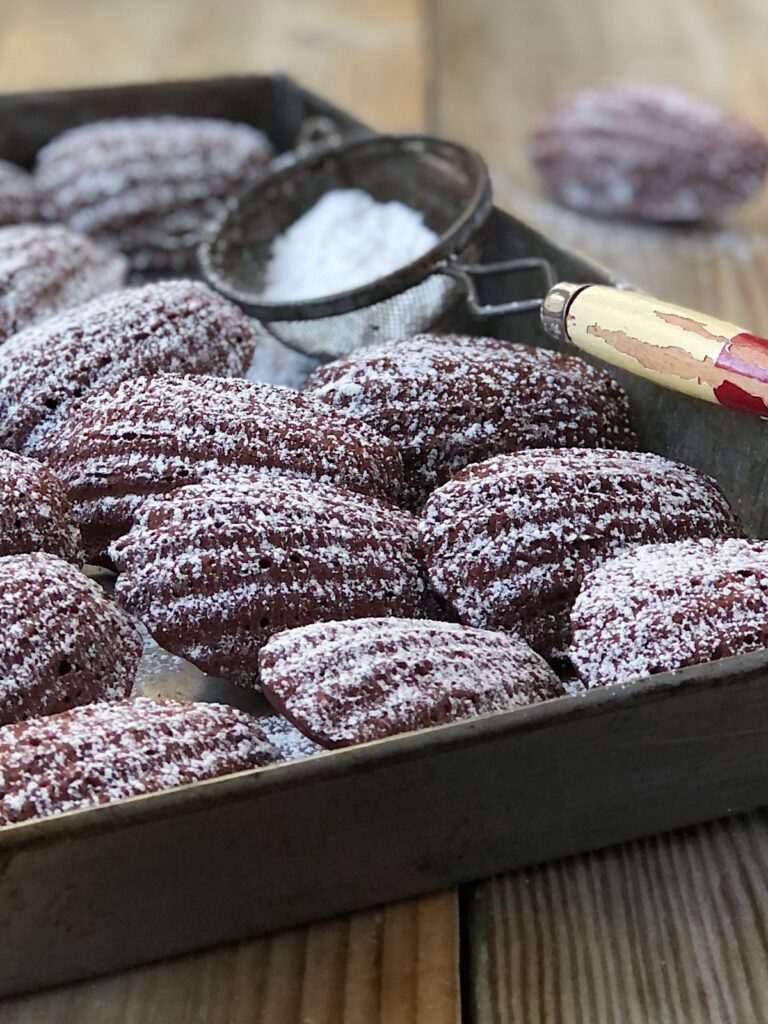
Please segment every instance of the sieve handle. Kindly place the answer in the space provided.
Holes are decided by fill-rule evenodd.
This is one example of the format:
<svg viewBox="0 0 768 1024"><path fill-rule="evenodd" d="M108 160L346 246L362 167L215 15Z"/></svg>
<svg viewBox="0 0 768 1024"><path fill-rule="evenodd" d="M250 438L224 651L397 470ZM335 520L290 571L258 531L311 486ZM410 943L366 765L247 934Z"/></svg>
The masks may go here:
<svg viewBox="0 0 768 1024"><path fill-rule="evenodd" d="M569 341L577 347L605 361L666 388L768 418L768 339L757 336L734 324L639 293L607 286L560 283L551 288L543 301L541 313L543 326L552 337Z"/></svg>
<svg viewBox="0 0 768 1024"><path fill-rule="evenodd" d="M521 313L537 310L542 306L542 293L554 285L554 275L552 266L547 259L533 257L509 259L493 263L473 264L464 264L457 260L447 261L436 269L457 279L464 286L466 306L473 317L483 319L508 314ZM544 279L544 285L539 287L534 297L494 304L483 304L480 300L477 284L477 279L488 277L514 274L523 271L538 271Z"/></svg>

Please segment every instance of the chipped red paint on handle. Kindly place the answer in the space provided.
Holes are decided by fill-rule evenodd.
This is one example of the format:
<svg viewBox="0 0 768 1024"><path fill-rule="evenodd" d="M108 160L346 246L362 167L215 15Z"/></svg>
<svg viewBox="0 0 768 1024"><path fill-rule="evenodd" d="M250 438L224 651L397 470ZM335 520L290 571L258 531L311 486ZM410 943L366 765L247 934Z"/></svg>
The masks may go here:
<svg viewBox="0 0 768 1024"><path fill-rule="evenodd" d="M635 292L593 284L577 292L568 305L565 315L565 331L573 344L604 360L665 387L759 416L768 417L768 339L747 332L736 325Z"/></svg>

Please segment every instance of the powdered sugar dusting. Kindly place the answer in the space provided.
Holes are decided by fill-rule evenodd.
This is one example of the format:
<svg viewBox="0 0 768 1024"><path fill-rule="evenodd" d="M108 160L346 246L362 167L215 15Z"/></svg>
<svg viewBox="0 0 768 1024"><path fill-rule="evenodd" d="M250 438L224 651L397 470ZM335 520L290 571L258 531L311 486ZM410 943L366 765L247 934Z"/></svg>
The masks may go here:
<svg viewBox="0 0 768 1024"><path fill-rule="evenodd" d="M201 283L180 280L161 282L110 294L57 315L12 337L0 350L0 446L32 454L46 422L89 390L138 376L167 372L243 374L251 358L255 340L248 318L235 306Z"/></svg>
<svg viewBox="0 0 768 1024"><path fill-rule="evenodd" d="M57 312L118 288L124 283L128 263L124 257L101 246L86 237L59 226L26 224L0 228L0 341L30 325L40 322Z"/></svg>
<svg viewBox="0 0 768 1024"><path fill-rule="evenodd" d="M266 267L264 288L260 297L263 302L295 302L325 297L366 285L407 265L426 253L437 243L438 236L424 224L422 214L397 201L380 202L360 189L333 189L326 193L273 242L271 257Z"/></svg>
<svg viewBox="0 0 768 1024"><path fill-rule="evenodd" d="M284 345L265 331L259 331L258 340L251 363L245 375L247 379L289 388L293 390L302 390L310 374L319 364L320 360L304 354Z"/></svg>
<svg viewBox="0 0 768 1024"><path fill-rule="evenodd" d="M356 621L317 623L276 635L261 652L260 660L262 686L267 697L305 733L325 746L345 746L404 732L533 703L561 693L559 681L547 664L527 646L506 635L449 623L387 618L364 618Z"/></svg>
<svg viewBox="0 0 768 1024"><path fill-rule="evenodd" d="M0 620L3 626L0 638L0 725L34 716L47 715L96 700L116 701L130 694L141 651L140 638L128 616L93 583L69 563L46 553L0 557Z"/></svg>
<svg viewBox="0 0 768 1024"><path fill-rule="evenodd" d="M396 443L402 455L406 477L404 500L408 507L420 509L430 492L465 466L495 454L523 448L566 446L636 448L626 396L609 375L576 357L487 338L462 337L453 335L419 335L366 349L317 369L308 380L307 391L317 398L364 421Z"/></svg>
<svg viewBox="0 0 768 1024"><path fill-rule="evenodd" d="M194 266L195 251L208 224L220 214L223 202L263 175L272 148L263 133L251 126L218 119L164 116L97 121L68 130L56 137L38 153L35 176L44 219L63 222L130 255L133 265L140 270L187 270Z"/></svg>
<svg viewBox="0 0 768 1024"><path fill-rule="evenodd" d="M162 375L128 381L110 389L95 391L59 418L36 450L62 481L77 509L87 551L100 551L127 529L146 497L199 481L211 472L238 466L273 469L335 483L356 491L391 499L398 498L402 480L401 458L393 444L367 427L306 396L256 382L200 376Z"/></svg>
<svg viewBox="0 0 768 1024"><path fill-rule="evenodd" d="M572 662L587 686L606 685L768 647L768 543L730 539L722 541L702 540L639 547L611 559L585 577L571 614L573 638L570 653Z"/></svg>
<svg viewBox="0 0 768 1024"><path fill-rule="evenodd" d="M96 704L0 729L0 825L75 810L266 765L279 758L252 716L227 706L208 703L186 703L139 698L105 705Z"/></svg>
<svg viewBox="0 0 768 1024"><path fill-rule="evenodd" d="M82 562L82 549L80 531L71 505L59 481L40 462L6 451L0 451L0 556L37 551L46 551L76 563Z"/></svg>
<svg viewBox="0 0 768 1024"><path fill-rule="evenodd" d="M753 126L705 101L670 88L628 85L580 91L564 102L533 137L532 152L535 165L549 191L563 204L585 212L660 221L691 221L713 215L723 207L749 198L762 186L768 166L768 142Z"/></svg>
<svg viewBox="0 0 768 1024"><path fill-rule="evenodd" d="M307 737L285 718L276 714L259 718L259 725L268 740L279 752L281 759L288 761L300 759L305 757L324 752L325 748Z"/></svg>
<svg viewBox="0 0 768 1024"><path fill-rule="evenodd" d="M467 469L431 495L419 530L431 585L467 624L517 632L548 657L561 653L567 642L568 613L584 572L626 546L688 538L738 536L741 526L715 482L692 469L652 454L587 449L538 449L497 457Z"/></svg>
<svg viewBox="0 0 768 1024"><path fill-rule="evenodd" d="M131 531L111 546L110 554L120 572L116 584L116 598L143 622L162 647L189 660L204 671L250 686L257 682L259 649L274 632L313 621L374 615L423 616L426 596L417 550L415 518L374 499L310 480L261 471L208 476L202 483L185 487L143 506Z"/></svg>
<svg viewBox="0 0 768 1024"><path fill-rule="evenodd" d="M0 160L0 225L22 223L36 220L38 216L38 205L36 192L32 176L22 168L8 161Z"/></svg>

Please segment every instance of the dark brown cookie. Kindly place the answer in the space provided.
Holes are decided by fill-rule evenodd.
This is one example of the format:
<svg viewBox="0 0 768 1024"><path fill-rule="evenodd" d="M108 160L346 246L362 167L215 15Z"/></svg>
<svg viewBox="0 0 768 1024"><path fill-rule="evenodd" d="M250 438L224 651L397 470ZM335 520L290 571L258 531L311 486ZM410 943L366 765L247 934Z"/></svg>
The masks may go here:
<svg viewBox="0 0 768 1024"><path fill-rule="evenodd" d="M326 747L344 747L400 733L531 704L563 693L559 680L543 659L523 643L507 635L445 622L390 618L367 618L350 621L322 622L281 633L270 640L260 653L261 682L266 698L307 736Z"/></svg>
<svg viewBox="0 0 768 1024"><path fill-rule="evenodd" d="M24 328L40 322L56 313L118 288L124 283L128 265L124 257L105 248L84 236L60 226L31 224L0 227L0 342Z"/></svg>
<svg viewBox="0 0 768 1024"><path fill-rule="evenodd" d="M494 455L532 447L600 447L630 449L637 447L626 396L609 375L576 357L487 338L420 335L360 351L314 370L307 383L307 390L333 407L351 413L391 439L400 449L406 473L405 504L414 510L421 507L431 491L467 465Z"/></svg>
<svg viewBox="0 0 768 1024"><path fill-rule="evenodd" d="M628 85L580 91L564 101L532 137L532 158L547 191L562 204L587 213L652 221L685 222L716 216L723 208L750 198L762 187L768 167L768 142L761 132L740 118L705 101L672 88Z"/></svg>
<svg viewBox="0 0 768 1024"><path fill-rule="evenodd" d="M258 471L248 474L209 475L202 483L185 487L145 505L130 532L110 546L110 554L120 573L116 583L116 598L143 623L162 647L191 661L202 670L251 686L258 677L258 652L269 637L278 631L320 620L381 615L417 617L425 613L426 591L418 559L415 517L382 502L311 480Z"/></svg>
<svg viewBox="0 0 768 1024"><path fill-rule="evenodd" d="M69 563L46 553L0 557L0 621L3 625L0 641L0 726L27 718L53 714L81 704L122 699L130 694L141 654L141 638L130 619L100 588Z"/></svg>
<svg viewBox="0 0 768 1024"><path fill-rule="evenodd" d="M94 391L60 417L36 452L59 476L76 508L88 553L102 553L110 542L126 531L145 498L202 480L209 472L240 466L274 469L331 483L362 493L396 501L402 486L402 464L395 445L371 429L297 393L257 382L200 376L163 375L132 380L107 389Z"/></svg>
<svg viewBox="0 0 768 1024"><path fill-rule="evenodd" d="M651 454L587 449L540 449L499 456L464 470L430 497L419 529L431 585L466 624L517 632L546 657L560 656L567 645L569 611L584 573L622 548L633 545L690 538L737 536L741 526L715 482L690 468Z"/></svg>
<svg viewBox="0 0 768 1024"><path fill-rule="evenodd" d="M8 161L0 160L0 225L17 224L37 220L39 215L38 200L32 176L24 169Z"/></svg>
<svg viewBox="0 0 768 1024"><path fill-rule="evenodd" d="M136 377L165 372L241 375L247 368L257 341L253 326L241 310L201 283L173 280L110 294L55 316L12 337L0 349L0 446L31 454L48 421L89 390Z"/></svg>
<svg viewBox="0 0 768 1024"><path fill-rule="evenodd" d="M85 808L271 764L279 757L260 730L257 719L234 708L218 704L139 698L108 704L90 705L47 717L0 728L0 826Z"/></svg>
<svg viewBox="0 0 768 1024"><path fill-rule="evenodd" d="M586 575L571 613L572 643L568 654L582 681L589 687L616 683L768 647L768 543L733 539L720 541L710 539L637 547L614 557Z"/></svg>
<svg viewBox="0 0 768 1024"><path fill-rule="evenodd" d="M273 149L262 132L248 125L217 119L165 116L98 121L74 128L56 137L38 153L35 176L44 219L63 222L127 254L137 270L188 270L195 266L195 251L208 224L220 214L223 202L262 176Z"/></svg>
<svg viewBox="0 0 768 1024"><path fill-rule="evenodd" d="M44 551L78 564L82 562L82 546L79 528L72 506L61 484L47 468L37 461L0 449L0 556Z"/></svg>

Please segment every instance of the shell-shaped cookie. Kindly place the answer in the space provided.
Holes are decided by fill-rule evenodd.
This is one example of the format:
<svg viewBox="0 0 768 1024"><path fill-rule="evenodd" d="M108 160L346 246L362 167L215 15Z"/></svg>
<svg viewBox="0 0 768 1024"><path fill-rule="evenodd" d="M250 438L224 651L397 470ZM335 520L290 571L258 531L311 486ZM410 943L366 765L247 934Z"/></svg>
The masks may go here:
<svg viewBox="0 0 768 1024"><path fill-rule="evenodd" d="M28 172L18 165L5 160L0 160L0 225L18 224L37 220L39 215L38 200L33 178Z"/></svg>
<svg viewBox="0 0 768 1024"><path fill-rule="evenodd" d="M492 339L455 336L421 335L359 351L314 370L306 389L318 398L361 419L392 440L400 449L405 469L404 503L411 508L420 509L430 492L466 466L497 454L533 447L598 447L630 449L637 447L626 396L609 375L577 357Z"/></svg>
<svg viewBox="0 0 768 1024"><path fill-rule="evenodd" d="M223 202L262 176L273 151L263 132L249 125L218 119L166 116L95 121L69 130L56 137L38 153L35 176L44 219L63 222L128 254L137 270L186 270L194 266L195 252L207 225L220 213Z"/></svg>
<svg viewBox="0 0 768 1024"><path fill-rule="evenodd" d="M130 694L141 653L141 639L132 621L97 585L69 563L46 553L0 557L0 623L0 726L27 718L54 714L80 704L123 699Z"/></svg>
<svg viewBox="0 0 768 1024"><path fill-rule="evenodd" d="M124 283L128 265L125 258L84 236L60 226L36 224L23 224L0 228L0 343L22 329L42 321L56 313L118 288Z"/></svg>
<svg viewBox="0 0 768 1024"><path fill-rule="evenodd" d="M571 613L572 642L568 654L582 681L589 687L612 684L768 647L768 543L737 539L703 540L637 547L614 557L586 575Z"/></svg>
<svg viewBox="0 0 768 1024"><path fill-rule="evenodd" d="M402 485L402 465L395 445L366 426L300 394L258 382L202 376L162 375L150 378L138 378L108 389L94 391L59 418L36 452L61 479L77 509L87 552L99 552L129 528L132 518L147 496L167 492L180 486L198 482L210 472L244 466L278 470L331 483L362 493L396 501Z"/></svg>
<svg viewBox="0 0 768 1024"><path fill-rule="evenodd" d="M256 342L253 325L240 309L200 283L174 279L113 293L66 311L14 335L0 349L0 446L33 455L36 441L50 419L88 391L138 376L167 372L238 375L246 371Z"/></svg>
<svg viewBox="0 0 768 1024"><path fill-rule="evenodd" d="M415 517L380 501L312 480L261 471L215 475L144 505L130 531L108 549L119 572L115 597L141 621L162 647L189 660L203 671L249 686L258 680L258 651L273 633L320 620L390 615L417 617L425 613L426 591L418 558Z"/></svg>
<svg viewBox="0 0 768 1024"><path fill-rule="evenodd" d="M73 508L61 484L47 468L39 462L11 452L0 450L0 556L44 551L78 564L82 561L82 546L80 532Z"/></svg>
<svg viewBox="0 0 768 1024"><path fill-rule="evenodd" d="M90 705L47 717L0 728L0 826L76 810L267 765L279 757L260 730L257 719L232 707L211 703L193 703L141 698L108 704Z"/></svg>
<svg viewBox="0 0 768 1024"><path fill-rule="evenodd" d="M532 158L548 193L565 205L592 214L656 221L686 222L714 216L726 207L750 198L762 187L768 167L768 142L762 133L742 119L702 99L674 89L632 84L580 91L564 101L541 126L532 138Z"/></svg>
<svg viewBox="0 0 768 1024"><path fill-rule="evenodd" d="M691 468L652 454L594 449L540 449L499 456L467 468L431 496L419 529L431 585L465 624L517 632L546 657L560 655L567 644L569 611L584 573L625 546L690 538L736 536L741 526L715 482Z"/></svg>
<svg viewBox="0 0 768 1024"><path fill-rule="evenodd" d="M326 747L342 747L405 732L531 704L562 693L560 681L545 661L522 642L505 634L445 622L389 618L368 618L359 620L323 622L278 634L267 643L260 655L261 682L266 698L305 734Z"/></svg>

